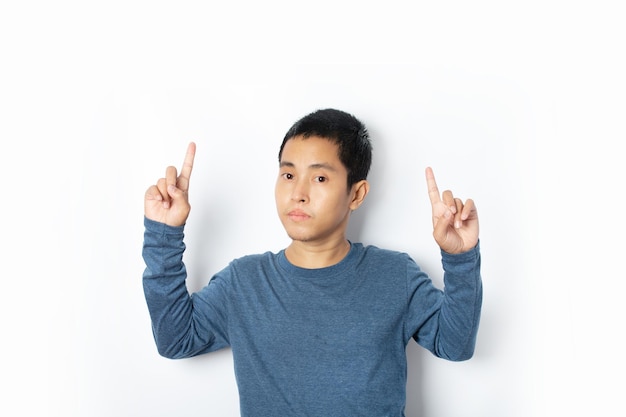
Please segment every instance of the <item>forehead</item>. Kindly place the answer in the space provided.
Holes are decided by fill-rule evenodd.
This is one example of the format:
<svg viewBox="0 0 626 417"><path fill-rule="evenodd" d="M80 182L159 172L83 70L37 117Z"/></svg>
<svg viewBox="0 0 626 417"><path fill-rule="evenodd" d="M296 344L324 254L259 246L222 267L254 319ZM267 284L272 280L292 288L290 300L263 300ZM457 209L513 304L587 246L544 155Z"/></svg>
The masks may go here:
<svg viewBox="0 0 626 417"><path fill-rule="evenodd" d="M342 165L339 156L339 150L338 145L328 139L318 136L303 137L301 136L296 136L286 141L281 157L281 162L289 162L293 163L306 161L314 163L325 163Z"/></svg>

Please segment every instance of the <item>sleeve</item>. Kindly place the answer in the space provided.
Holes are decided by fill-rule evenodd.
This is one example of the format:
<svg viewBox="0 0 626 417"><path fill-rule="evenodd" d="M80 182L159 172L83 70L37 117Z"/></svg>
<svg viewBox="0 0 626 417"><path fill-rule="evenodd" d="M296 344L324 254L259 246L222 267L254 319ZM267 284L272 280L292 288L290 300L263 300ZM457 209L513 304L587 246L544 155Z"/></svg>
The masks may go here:
<svg viewBox="0 0 626 417"><path fill-rule="evenodd" d="M152 329L158 352L165 357L175 359L189 357L220 349L228 345L226 327L226 315L223 310L225 303L219 301L225 294L225 285L215 285L215 291L211 291L214 297L210 300L206 298L201 299L194 294L189 294L186 285L187 271L182 259L185 248L183 227L173 227L144 218L145 231L142 254L146 267L143 274L143 288L152 324Z"/></svg>
<svg viewBox="0 0 626 417"><path fill-rule="evenodd" d="M480 249L478 245L469 251L459 254L449 254L442 251L442 261L444 272L444 291L434 287L429 279L424 280L424 274L415 263L410 263L408 268L409 290L409 321L413 339L422 346L438 357L454 361L463 361L473 357L479 324L482 304L482 281L480 271Z"/></svg>

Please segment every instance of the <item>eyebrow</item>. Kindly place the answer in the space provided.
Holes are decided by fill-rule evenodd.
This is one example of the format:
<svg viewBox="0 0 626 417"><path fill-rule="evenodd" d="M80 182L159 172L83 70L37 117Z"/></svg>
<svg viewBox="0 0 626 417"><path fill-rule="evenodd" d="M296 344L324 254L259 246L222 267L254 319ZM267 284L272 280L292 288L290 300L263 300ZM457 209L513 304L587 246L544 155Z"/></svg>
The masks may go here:
<svg viewBox="0 0 626 417"><path fill-rule="evenodd" d="M325 163L316 163L309 165L309 167L307 168L314 169L324 169L335 172L338 170L333 166L329 164ZM291 162L287 161L281 161L279 165L279 167L288 167L295 168L295 164Z"/></svg>

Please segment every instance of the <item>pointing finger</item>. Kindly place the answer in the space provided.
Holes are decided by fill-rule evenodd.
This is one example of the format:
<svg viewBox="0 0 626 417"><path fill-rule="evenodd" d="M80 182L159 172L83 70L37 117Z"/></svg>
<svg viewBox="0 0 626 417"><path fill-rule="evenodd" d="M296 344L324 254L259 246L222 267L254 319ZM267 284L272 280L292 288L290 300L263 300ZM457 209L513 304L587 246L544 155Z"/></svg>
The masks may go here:
<svg viewBox="0 0 626 417"><path fill-rule="evenodd" d="M430 200L433 205L441 201L441 199L432 168L431 167L427 167L425 172L426 174L427 187Z"/></svg>
<svg viewBox="0 0 626 417"><path fill-rule="evenodd" d="M178 182L177 184L178 188L185 192L189 190L188 189L194 161L196 149L196 145L193 141L188 146L186 155L182 166L180 175L178 178Z"/></svg>

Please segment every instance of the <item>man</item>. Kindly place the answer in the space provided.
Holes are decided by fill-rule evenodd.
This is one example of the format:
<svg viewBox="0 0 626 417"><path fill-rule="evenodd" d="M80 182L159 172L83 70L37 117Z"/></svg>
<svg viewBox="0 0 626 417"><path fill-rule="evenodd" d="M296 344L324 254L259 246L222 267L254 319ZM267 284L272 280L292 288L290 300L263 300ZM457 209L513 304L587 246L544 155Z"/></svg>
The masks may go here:
<svg viewBox="0 0 626 417"><path fill-rule="evenodd" d="M152 321L155 340L160 354L169 358L183 358L214 351L228 346L232 348L242 416L403 416L406 397L406 346L411 338L437 356L456 361L469 359L473 355L482 301L477 211L471 198L463 202L449 191L440 194L430 167L425 172L432 209L433 235L441 249L445 290L437 289L409 255L349 241L345 237L350 214L362 204L370 189L366 178L371 164L371 146L365 126L353 116L340 110L327 109L314 112L297 121L285 136L279 152L279 173L274 190L278 215L292 243L282 251L241 257L213 276L207 286L190 296L185 285L186 271L182 258L184 250L183 230L190 211L188 193L196 146L190 143L180 175L174 167L167 167L165 176L148 189L145 196L144 289Z"/></svg>

